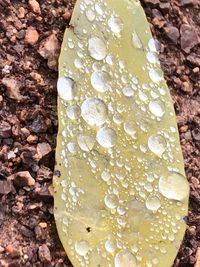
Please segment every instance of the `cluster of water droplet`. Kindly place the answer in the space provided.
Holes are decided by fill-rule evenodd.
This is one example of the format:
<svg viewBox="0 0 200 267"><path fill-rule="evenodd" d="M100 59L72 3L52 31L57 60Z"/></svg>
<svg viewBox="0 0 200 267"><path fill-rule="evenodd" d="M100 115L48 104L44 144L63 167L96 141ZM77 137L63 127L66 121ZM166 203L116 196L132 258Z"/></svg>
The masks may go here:
<svg viewBox="0 0 200 267"><path fill-rule="evenodd" d="M178 214L167 212L168 208L176 201L182 210L181 201L187 197L188 191L188 186L184 176L174 167L179 160L171 153L175 146L176 134L176 129L172 127L163 128L161 123L165 118L166 110L171 110L168 116L173 115L173 111L164 100L166 93L162 83L163 77L158 64L158 56L154 40L150 38L147 48L134 28L129 38L133 48L143 52L147 60L145 65L140 69L149 73L149 81L145 84L131 73L123 60L110 53L108 45L110 41L105 39L106 35L111 39L120 40L124 30L124 23L119 16L107 8L103 1L86 0L81 2L81 12L91 24L91 33L83 28L81 32L82 40L68 37L66 50L75 58L73 65L64 65L63 74L58 81L58 93L63 107L61 115L62 141L61 157L63 164L68 170L67 180L61 181L62 192L61 197L68 214L78 213L84 205L86 198L87 190L82 189L73 182L74 175L84 184L84 178L81 172L81 168L86 168L88 173L92 173L94 181L90 185L97 184L105 189L100 203L94 203L94 214L97 206L101 204L102 213L95 224L103 225L102 218L109 218L113 223L113 232L108 232L107 239L97 245L95 254L99 261L106 261L108 266L122 267L137 266L155 266L159 264L157 257L157 250L164 254L168 251L158 244L166 240L173 242L179 229L177 225L181 218ZM90 241L91 237L88 232L87 239L78 240L69 244L80 262L80 266L90 266L92 251ZM67 227L72 221L69 214L70 219L63 218L63 231L67 234ZM143 261L144 251L149 251L149 255L145 256L145 265L139 265ZM132 236L133 243L130 248L128 241ZM73 165L80 160L80 166ZM102 29L107 33L101 36ZM141 169L145 170L145 174L141 174ZM164 173L162 163L166 166ZM180 148L176 148L177 154ZM149 229L148 233L145 229Z"/></svg>

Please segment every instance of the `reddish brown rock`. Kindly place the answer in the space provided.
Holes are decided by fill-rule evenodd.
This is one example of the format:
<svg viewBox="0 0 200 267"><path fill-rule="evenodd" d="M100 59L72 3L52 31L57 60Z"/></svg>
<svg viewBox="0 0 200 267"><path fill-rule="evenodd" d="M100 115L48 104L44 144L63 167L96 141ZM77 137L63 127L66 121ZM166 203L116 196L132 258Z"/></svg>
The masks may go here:
<svg viewBox="0 0 200 267"><path fill-rule="evenodd" d="M189 53L193 47L199 44L199 40L198 35L194 27L191 26L186 24L183 24L180 29L181 37L181 48L184 52Z"/></svg>
<svg viewBox="0 0 200 267"><path fill-rule="evenodd" d="M178 42L179 37L180 35L179 31L176 27L172 26L168 26L164 28L165 33L169 40L173 42L171 43L177 44Z"/></svg>
<svg viewBox="0 0 200 267"><path fill-rule="evenodd" d="M51 256L50 250L49 249L47 245L45 244L43 244L43 245L39 247L38 253L39 259L40 259L42 263L46 263L50 262L52 257Z"/></svg>
<svg viewBox="0 0 200 267"><path fill-rule="evenodd" d="M9 194L12 190L13 189L12 182L8 180L8 181L5 180L1 181L0 179L0 197L1 195L5 195Z"/></svg>
<svg viewBox="0 0 200 267"><path fill-rule="evenodd" d="M33 11L35 13L41 14L40 4L35 0L29 0L28 4L29 4L31 11Z"/></svg>
<svg viewBox="0 0 200 267"><path fill-rule="evenodd" d="M38 144L36 150L37 148L38 159L41 159L50 153L52 150L51 146L47 143L43 142L44 143L40 143Z"/></svg>
<svg viewBox="0 0 200 267"><path fill-rule="evenodd" d="M19 80L15 79L17 78L10 77L8 78L3 78L2 81L3 85L5 86L7 90L6 92L8 97L17 101L18 102L20 102L27 99L27 97L21 95L20 90L20 89L22 85Z"/></svg>
<svg viewBox="0 0 200 267"><path fill-rule="evenodd" d="M0 121L0 138L7 138L11 137L12 131L11 125L9 123L5 121Z"/></svg>
<svg viewBox="0 0 200 267"><path fill-rule="evenodd" d="M22 172L18 172L8 177L9 182L10 181L13 181L13 183L15 186L22 187L27 186L31 186L35 184L35 181L28 171L20 171Z"/></svg>
<svg viewBox="0 0 200 267"><path fill-rule="evenodd" d="M26 31L25 39L25 43L32 45L33 45L37 42L39 38L39 34L35 28L33 27L29 27Z"/></svg>

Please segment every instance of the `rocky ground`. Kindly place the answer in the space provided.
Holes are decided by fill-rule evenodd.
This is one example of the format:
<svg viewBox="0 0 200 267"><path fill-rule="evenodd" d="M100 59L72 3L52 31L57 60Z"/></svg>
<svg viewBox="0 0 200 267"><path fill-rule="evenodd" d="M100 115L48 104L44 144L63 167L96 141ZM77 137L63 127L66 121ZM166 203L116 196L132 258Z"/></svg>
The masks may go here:
<svg viewBox="0 0 200 267"><path fill-rule="evenodd" d="M69 0L0 0L0 266L5 267L31 267L71 266L59 241L56 231L53 216L52 178L53 172L55 145L57 129L56 98L57 61L64 31L69 22L74 2ZM141 0L152 28L153 35L160 43L160 59L174 102L180 134L187 175L191 188L189 216L185 219L188 226L185 237L177 258L173 267L200 267L200 106L200 0Z"/></svg>

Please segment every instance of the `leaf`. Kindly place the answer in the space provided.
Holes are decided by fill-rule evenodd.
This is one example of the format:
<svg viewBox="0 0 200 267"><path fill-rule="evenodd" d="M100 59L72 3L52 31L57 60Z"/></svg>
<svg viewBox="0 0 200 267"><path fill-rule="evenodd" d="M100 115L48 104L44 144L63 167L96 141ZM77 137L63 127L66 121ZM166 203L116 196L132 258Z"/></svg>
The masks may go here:
<svg viewBox="0 0 200 267"><path fill-rule="evenodd" d="M71 22L71 27L66 30L59 61L58 98L59 129L56 153L57 164L54 179L55 218L60 239L72 263L76 267L82 266L93 267L116 267L155 266L170 267L177 253L186 228L183 217L187 215L189 188L185 173L174 110L169 91L160 68L155 42L152 37L144 12L138 1L123 0L119 1L109 0L102 1L86 0L77 1Z"/></svg>

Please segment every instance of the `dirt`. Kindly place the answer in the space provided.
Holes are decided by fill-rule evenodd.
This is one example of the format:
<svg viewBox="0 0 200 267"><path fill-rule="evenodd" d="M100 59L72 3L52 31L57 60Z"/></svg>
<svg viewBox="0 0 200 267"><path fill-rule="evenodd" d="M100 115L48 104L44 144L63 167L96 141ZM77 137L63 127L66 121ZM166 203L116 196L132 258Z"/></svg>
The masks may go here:
<svg viewBox="0 0 200 267"><path fill-rule="evenodd" d="M71 266L61 245L56 230L53 215L52 182L57 126L56 97L57 62L64 30L68 25L75 1L55 0L12 0L0 0L0 266L5 267L30 266L37 267L52 267ZM144 7L154 35L160 45L160 59L171 93L176 111L187 175L191 188L189 211L189 216L185 218L187 229L185 237L176 260L173 266L182 267L199 266L200 256L200 98L200 0L194 0L159 0L141 0Z"/></svg>

